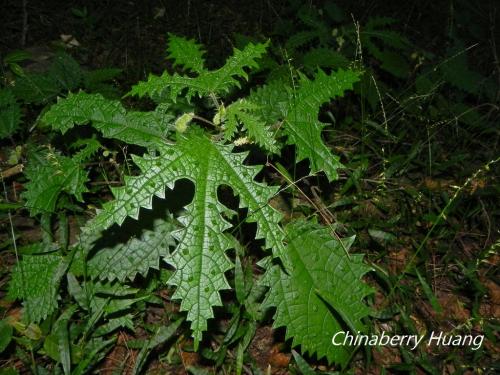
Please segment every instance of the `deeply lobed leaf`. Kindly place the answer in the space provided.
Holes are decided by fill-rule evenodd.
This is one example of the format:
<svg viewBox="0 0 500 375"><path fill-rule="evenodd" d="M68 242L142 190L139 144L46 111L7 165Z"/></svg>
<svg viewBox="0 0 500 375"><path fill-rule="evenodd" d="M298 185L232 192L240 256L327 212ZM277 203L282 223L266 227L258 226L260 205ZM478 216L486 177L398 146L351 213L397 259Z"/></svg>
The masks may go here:
<svg viewBox="0 0 500 375"><path fill-rule="evenodd" d="M174 61L174 66L182 66L185 70L190 70L197 73L201 73L204 69L205 62L203 56L205 52L202 48L202 46L198 44L193 40L189 40L183 37L180 37L169 33L168 44L168 57Z"/></svg>
<svg viewBox="0 0 500 375"><path fill-rule="evenodd" d="M147 95L152 98L162 97L168 94L171 100L175 101L186 89L185 96L189 101L195 94L201 97L226 93L232 88L241 86L237 78L249 79L245 68L254 68L258 66L256 60L265 53L268 43L257 43L259 44L248 43L243 50L234 49L232 56L228 58L223 66L217 70L209 71L201 71L198 76L194 77L182 76L176 73L172 75L165 71L161 76L149 75L147 82L141 82L133 87L128 95L136 95L142 97Z"/></svg>
<svg viewBox="0 0 500 375"><path fill-rule="evenodd" d="M318 119L320 106L331 99L343 95L346 90L351 89L353 84L359 80L360 73L354 71L341 69L329 75L319 69L313 81L301 74L299 86L295 92L280 82L271 83L252 93L249 100L260 107L262 117L274 122L280 120L284 121L283 132L287 137L287 142L296 146L297 160L309 159L312 174L323 170L330 181L338 177L337 170L342 167L338 156L332 155L330 149L324 144L321 135L324 126Z"/></svg>
<svg viewBox="0 0 500 375"><path fill-rule="evenodd" d="M257 115L258 106L247 101L240 100L228 106L224 111L223 117L226 121L224 128L224 135L227 140L231 140L237 130L238 124L242 123L251 139L266 150L272 153L277 153L278 151L273 133L261 118Z"/></svg>
<svg viewBox="0 0 500 375"><path fill-rule="evenodd" d="M320 106L331 99L343 95L344 91L352 88L353 83L359 80L359 72L340 70L329 75L319 70L313 81L301 76L299 89L294 93L294 97L291 101L283 130L288 137L288 143L296 145L298 161L305 159L309 160L312 174L323 170L330 181L338 178L337 169L341 167L338 156L332 155L330 150L323 142L321 135L324 125L320 123L318 119Z"/></svg>
<svg viewBox="0 0 500 375"><path fill-rule="evenodd" d="M208 319L213 317L212 306L222 305L218 291L230 288L223 274L233 266L224 252L233 246L233 240L225 231L230 227L220 214L227 210L217 199L217 188L222 185L229 185L240 198L240 206L248 208L247 222L257 222L257 231L256 238L265 238L265 246L272 249L274 256L281 256L285 250L282 241L283 235L279 222L282 216L267 203L277 190L254 181L255 176L261 168L242 164L247 154L236 154L232 152L232 147L213 142L195 128L180 136L177 145L163 145L158 148L159 155L147 154L143 157L134 157L134 161L141 170L141 174L137 176L129 176L125 178L125 186L112 189L115 200L105 204L101 212L83 229L82 242L88 245L95 240L95 233L108 228L115 223L121 224L128 215L137 219L140 208L151 208L153 195L164 197L165 186L172 188L176 180L187 178L195 184L194 200L186 207L186 213L179 219L185 227L175 234L178 241L177 249L167 260L176 270L168 283L178 286L172 298L182 300L180 309L187 311L196 344L200 341Z"/></svg>

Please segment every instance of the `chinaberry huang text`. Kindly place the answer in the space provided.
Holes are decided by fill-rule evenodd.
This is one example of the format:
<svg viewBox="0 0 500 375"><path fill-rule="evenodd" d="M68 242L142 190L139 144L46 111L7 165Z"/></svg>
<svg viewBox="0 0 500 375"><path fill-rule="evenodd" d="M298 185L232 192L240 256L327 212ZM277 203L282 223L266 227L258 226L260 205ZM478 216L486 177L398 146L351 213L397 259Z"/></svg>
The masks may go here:
<svg viewBox="0 0 500 375"><path fill-rule="evenodd" d="M372 334L368 335L360 333L354 334L348 331L341 331L334 334L332 338L332 344L335 346L357 346L361 345L370 346L405 346L414 351L422 342L429 346L433 345L440 346L469 346L472 350L476 350L480 348L484 339L484 335L451 335L440 332L432 331L429 336L421 335L390 335L385 332L378 334Z"/></svg>

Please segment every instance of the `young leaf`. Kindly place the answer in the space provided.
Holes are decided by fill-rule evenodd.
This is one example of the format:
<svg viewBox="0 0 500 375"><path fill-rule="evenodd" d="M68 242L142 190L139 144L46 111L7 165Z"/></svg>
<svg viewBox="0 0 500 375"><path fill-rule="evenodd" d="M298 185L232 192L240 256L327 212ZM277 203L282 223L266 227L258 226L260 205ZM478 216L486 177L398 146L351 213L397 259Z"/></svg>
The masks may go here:
<svg viewBox="0 0 500 375"><path fill-rule="evenodd" d="M191 113L185 113L178 118L175 122L174 126L177 132L183 133L186 131L189 124L192 120L194 116L194 112L189 112Z"/></svg>
<svg viewBox="0 0 500 375"><path fill-rule="evenodd" d="M172 101L176 101L177 97L187 88L185 96L189 101L195 94L201 97L226 93L233 87L241 87L237 78L249 79L245 68L254 68L258 66L256 60L265 53L268 43L262 44L263 43L256 44L250 43L242 50L234 49L232 56L227 59L225 65L216 70L210 71L202 71L194 78L177 74L171 75L166 71L160 76L150 75L147 82L141 82L133 87L128 95L137 95L141 97L146 95L152 98L163 97L167 92ZM172 56L176 58L179 56Z"/></svg>
<svg viewBox="0 0 500 375"><path fill-rule="evenodd" d="M168 58L174 60L174 66L182 66L183 68L200 74L204 69L205 62L203 56L204 52L201 45L195 43L195 41L186 39L186 38L177 36L173 34L169 33L168 48Z"/></svg>
<svg viewBox="0 0 500 375"><path fill-rule="evenodd" d="M311 166L311 174L323 170L329 179L334 181L337 177L337 169L342 167L338 157L332 154L329 148L324 144L321 135L324 126L318 119L320 105L335 97L342 96L345 90L352 89L352 84L359 80L360 73L354 71L341 69L329 75L319 69L314 80L310 80L302 74L300 77L299 88L294 92L281 82L270 84L252 93L249 100L261 108L261 117L271 121L284 120L283 132L287 137L287 143L296 145L298 161L308 158Z"/></svg>
<svg viewBox="0 0 500 375"><path fill-rule="evenodd" d="M355 254L347 255L344 248L350 246L352 239L343 241L343 245L332 237L330 230L305 221L298 221L286 227L287 249L284 257L288 258L292 268L289 273L285 272L277 265L270 267L263 278L263 283L271 288L263 303L264 307L276 307L274 327L286 326L286 338L293 338L292 347L300 345L304 353L316 354L318 358L326 357L327 361L345 365L350 357L349 347L333 346L331 342L333 335L347 327L356 330L363 330L362 318L368 315L369 309L362 300L371 292L370 288L359 279L371 269L362 263L362 256ZM340 322L336 316L342 317ZM338 314L333 314L331 308Z"/></svg>
<svg viewBox="0 0 500 375"><path fill-rule="evenodd" d="M242 123L246 129L251 139L268 151L276 154L278 151L273 134L263 120L261 120L255 112L259 108L254 104L244 100L240 100L228 106L225 110L225 117L227 121L225 125L225 138L229 140L232 139L237 129L238 123Z"/></svg>

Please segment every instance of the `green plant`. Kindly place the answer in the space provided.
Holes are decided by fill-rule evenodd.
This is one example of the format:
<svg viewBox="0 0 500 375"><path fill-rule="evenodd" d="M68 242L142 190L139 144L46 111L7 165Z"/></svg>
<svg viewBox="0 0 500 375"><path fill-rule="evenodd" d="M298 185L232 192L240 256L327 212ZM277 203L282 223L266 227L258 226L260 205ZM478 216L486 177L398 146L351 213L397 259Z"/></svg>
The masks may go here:
<svg viewBox="0 0 500 375"><path fill-rule="evenodd" d="M478 6L457 0L450 7L412 2L406 4L339 2L288 2L263 2L241 16L241 4L218 7L201 1L177 6L176 20L164 9L109 2L73 9L73 18L62 8L28 19L28 39L37 62L21 51L2 55L0 83L0 180L3 187L0 208L0 374L113 373L261 374L266 373L392 373L495 372L498 361L497 277L498 223L498 66L494 4ZM122 64L127 73L118 82L126 88L144 74L146 61L158 62L164 25L200 35L207 47L169 34L167 71L138 84L126 95L108 83L114 70L99 70L92 80L106 84L104 90L90 84L87 69L59 54L51 66L42 59L54 55L41 46L54 37L45 19L56 20L60 13L66 46L92 64ZM434 332L485 336L482 347L425 346L332 347L328 331L344 330L421 336ZM233 42L237 49L224 65L227 31L238 30ZM12 48L19 35L7 35L3 47ZM15 6L3 25L17 25ZM92 17L105 13L108 23ZM261 37L270 34L272 43Z"/></svg>
<svg viewBox="0 0 500 375"><path fill-rule="evenodd" d="M22 121L21 108L15 97L10 90L3 88L0 91L0 138L4 138L9 136L15 132L18 129L21 122Z"/></svg>
<svg viewBox="0 0 500 375"><path fill-rule="evenodd" d="M24 60L29 60L29 54L20 51L8 55L3 62L8 66L12 74L3 77L4 83L0 89L0 139L11 136L18 131L22 122L22 113L26 111L26 107L51 104L58 95L65 95L69 91L82 89L112 98L118 97L118 90L108 82L120 74L121 70L111 68L92 70L83 69L73 57L63 52L56 53L46 71L40 72L33 72L25 70L17 63Z"/></svg>
<svg viewBox="0 0 500 375"><path fill-rule="evenodd" d="M341 69L329 74L319 70L311 78L299 73L293 86L281 81L270 82L244 97L239 89L243 80L248 78L247 70L258 67L258 60L266 51L267 43L249 44L242 50L236 49L221 68L211 71L205 67L202 48L192 41L170 34L168 52L175 65L184 68L184 74L165 72L133 87L128 96L146 96L156 101L156 108L149 112L128 111L119 101L84 92L72 93L49 108L41 121L64 135L77 126L89 124L104 137L133 146L143 155L133 155L134 172L123 178L123 186L110 188L114 199L106 203L83 227L78 241L68 248L47 241L23 257L14 270L9 295L23 301L25 322L38 323L55 314L65 284L71 299L63 298L69 306L52 327L51 337L66 348L60 355L46 348L68 374L74 361L80 373L99 358L96 352L111 343L102 339L103 335L119 327L134 327L129 307L153 301L151 292L165 283L176 288L172 298L180 301L180 311L186 311L196 351L207 328L207 321L214 317L214 307L223 305L220 291L233 288L250 322L263 317L260 311L275 306L275 327L284 326L294 346L301 346L301 351L345 366L353 354L347 348L337 349L330 344L331 336L345 325L354 331L363 331L370 310L363 301L372 290L360 280L370 268L363 264L361 255L348 255L353 238L340 240L332 228L324 227L311 219L282 223L282 214L268 204L280 191L280 187L262 181L262 167L249 161L249 154L266 152L271 159L287 144L295 146L296 161L309 160L310 175L323 172L331 182L335 180L342 165L325 144L321 135L324 125L317 119L321 104L343 95L360 78L360 72ZM95 140L70 158L52 150L37 156L40 160L27 171L28 182L24 196L31 215L54 213L66 196L83 202L89 175L81 164L100 148L100 143ZM165 198L165 192L187 178L194 186L194 193L182 206L182 214L164 213L145 226L146 209L154 209L154 197ZM239 257L251 255L238 242L238 229L244 223L255 223L257 229L251 245L271 252L259 262L265 275L255 282L243 270ZM68 319L79 310L85 323L68 328ZM256 330L244 325L245 344L239 346L240 356ZM239 202L232 208L220 190L229 188ZM90 354L75 361L75 349L68 348L68 341ZM140 274L148 286L142 292L131 286ZM128 217L138 220L131 236L115 225L132 228ZM262 304L258 305L260 291L269 289ZM174 190L170 200L180 199L180 192ZM183 100L189 111L178 111ZM235 257L229 249L238 249ZM165 270L165 263L174 271Z"/></svg>

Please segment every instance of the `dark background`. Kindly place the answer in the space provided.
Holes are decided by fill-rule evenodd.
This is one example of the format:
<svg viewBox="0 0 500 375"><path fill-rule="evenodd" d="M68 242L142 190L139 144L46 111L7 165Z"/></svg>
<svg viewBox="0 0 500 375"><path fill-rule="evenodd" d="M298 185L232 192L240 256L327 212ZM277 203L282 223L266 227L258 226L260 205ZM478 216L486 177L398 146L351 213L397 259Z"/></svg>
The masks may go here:
<svg viewBox="0 0 500 375"><path fill-rule="evenodd" d="M287 17L293 17L291 2L284 0L266 1L262 0L248 1L169 1L28 1L14 0L2 2L0 17L0 53L4 54L15 49L35 47L39 49L60 39L61 34L74 36L81 46L78 52L80 62L90 67L113 66L123 68L130 79L145 75L145 71L158 69L164 58L167 32L191 37L204 44L210 52L210 58L217 60L230 54L234 32L245 35L271 37L276 24ZM400 21L396 27L416 45L434 52L440 52L449 40L449 36L458 32L465 43L483 43L475 52L480 54L483 47L489 51L488 41L491 37L489 27L498 17L494 1L342 1L335 2L346 14L362 24L371 17L379 16L392 17ZM321 7L326 1L295 2Z"/></svg>

